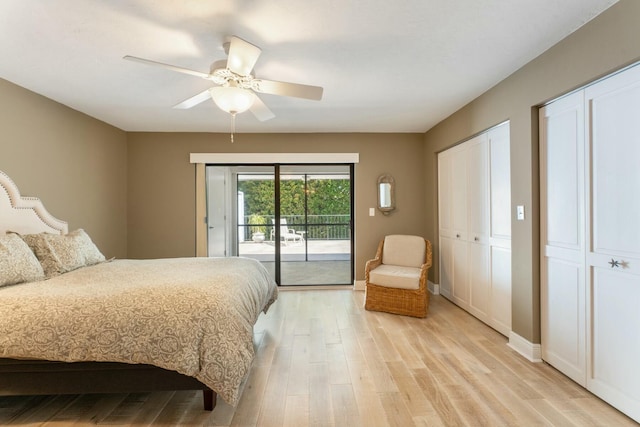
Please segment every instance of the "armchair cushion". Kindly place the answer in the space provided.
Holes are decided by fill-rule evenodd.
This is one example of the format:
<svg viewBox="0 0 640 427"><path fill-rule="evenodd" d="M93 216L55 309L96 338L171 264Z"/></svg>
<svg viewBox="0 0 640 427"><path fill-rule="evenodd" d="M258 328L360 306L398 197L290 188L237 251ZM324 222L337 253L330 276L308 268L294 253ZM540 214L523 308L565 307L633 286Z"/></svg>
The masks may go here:
<svg viewBox="0 0 640 427"><path fill-rule="evenodd" d="M403 289L413 289L415 290L419 288L421 269L419 268L383 264L370 271L369 282L382 286Z"/></svg>
<svg viewBox="0 0 640 427"><path fill-rule="evenodd" d="M426 245L424 238L418 236L404 235L387 235L384 240L384 250L382 256L382 263L386 265L420 268L424 262Z"/></svg>

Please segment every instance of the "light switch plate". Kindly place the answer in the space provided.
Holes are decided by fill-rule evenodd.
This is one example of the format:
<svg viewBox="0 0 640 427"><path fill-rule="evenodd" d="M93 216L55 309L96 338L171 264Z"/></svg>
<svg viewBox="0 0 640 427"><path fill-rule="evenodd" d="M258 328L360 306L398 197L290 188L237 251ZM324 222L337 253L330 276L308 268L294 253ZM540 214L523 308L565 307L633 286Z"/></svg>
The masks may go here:
<svg viewBox="0 0 640 427"><path fill-rule="evenodd" d="M375 208L369 208L369 216L375 216Z"/></svg>
<svg viewBox="0 0 640 427"><path fill-rule="evenodd" d="M517 214L517 220L519 220L521 221L525 219L525 210L524 205L518 205L516 210Z"/></svg>

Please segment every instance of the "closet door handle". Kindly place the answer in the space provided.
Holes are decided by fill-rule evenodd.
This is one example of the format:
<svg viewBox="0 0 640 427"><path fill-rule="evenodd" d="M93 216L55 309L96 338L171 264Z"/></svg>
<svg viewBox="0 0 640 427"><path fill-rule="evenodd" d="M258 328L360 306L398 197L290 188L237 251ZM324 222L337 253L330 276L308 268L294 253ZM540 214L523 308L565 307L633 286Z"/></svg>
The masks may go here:
<svg viewBox="0 0 640 427"><path fill-rule="evenodd" d="M460 238L460 234L456 234L456 238Z"/></svg>
<svg viewBox="0 0 640 427"><path fill-rule="evenodd" d="M623 262L615 260L612 257L611 261L607 262L611 265L611 268L618 267L620 267L620 264Z"/></svg>
<svg viewBox="0 0 640 427"><path fill-rule="evenodd" d="M474 237L474 241L478 242L480 239L478 237Z"/></svg>

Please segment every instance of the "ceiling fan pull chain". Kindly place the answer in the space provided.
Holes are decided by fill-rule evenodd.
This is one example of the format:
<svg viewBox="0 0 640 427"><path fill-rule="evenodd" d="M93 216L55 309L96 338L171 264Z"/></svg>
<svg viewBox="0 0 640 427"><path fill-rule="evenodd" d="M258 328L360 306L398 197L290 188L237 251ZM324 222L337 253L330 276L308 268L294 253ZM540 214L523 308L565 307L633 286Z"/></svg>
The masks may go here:
<svg viewBox="0 0 640 427"><path fill-rule="evenodd" d="M234 143L235 124L235 122L236 114L232 112L231 117L232 115L231 133L231 143Z"/></svg>

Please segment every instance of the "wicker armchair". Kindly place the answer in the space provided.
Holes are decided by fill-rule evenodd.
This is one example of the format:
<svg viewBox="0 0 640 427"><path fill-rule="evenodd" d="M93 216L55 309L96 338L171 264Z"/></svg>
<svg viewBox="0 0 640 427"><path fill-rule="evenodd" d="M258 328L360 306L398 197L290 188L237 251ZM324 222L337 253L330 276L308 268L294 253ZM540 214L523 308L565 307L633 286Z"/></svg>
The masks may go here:
<svg viewBox="0 0 640 427"><path fill-rule="evenodd" d="M418 236L396 235L390 235L380 242L374 259L367 261L365 268L365 309L423 318L427 315L429 296L427 288L427 273L432 264L432 250L430 241Z"/></svg>

